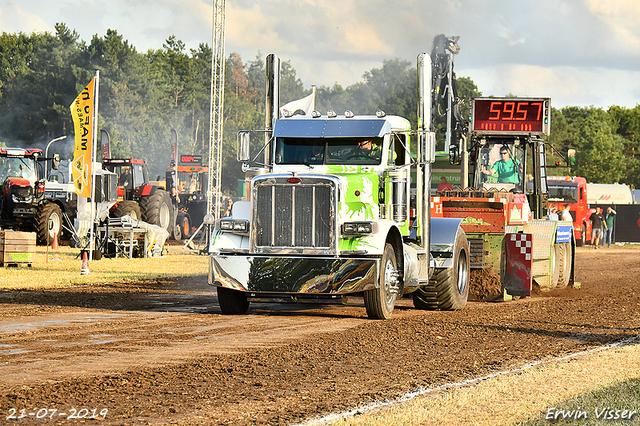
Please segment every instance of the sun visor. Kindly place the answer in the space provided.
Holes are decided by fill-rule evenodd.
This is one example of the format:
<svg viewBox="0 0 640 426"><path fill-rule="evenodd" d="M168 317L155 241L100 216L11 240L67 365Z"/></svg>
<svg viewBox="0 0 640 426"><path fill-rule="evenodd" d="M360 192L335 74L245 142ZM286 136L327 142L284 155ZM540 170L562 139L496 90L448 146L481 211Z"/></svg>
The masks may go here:
<svg viewBox="0 0 640 426"><path fill-rule="evenodd" d="M293 119L281 119L276 121L274 132L275 137L323 138L354 137L380 137L389 132L391 127L388 121L384 119L317 119L300 119L297 118Z"/></svg>

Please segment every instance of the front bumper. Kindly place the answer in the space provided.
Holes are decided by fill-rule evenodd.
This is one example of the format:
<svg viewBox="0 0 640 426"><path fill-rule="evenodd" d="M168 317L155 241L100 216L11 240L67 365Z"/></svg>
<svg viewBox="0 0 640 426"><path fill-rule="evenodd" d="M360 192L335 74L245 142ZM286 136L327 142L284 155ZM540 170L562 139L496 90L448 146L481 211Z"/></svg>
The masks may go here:
<svg viewBox="0 0 640 426"><path fill-rule="evenodd" d="M241 291L260 293L294 293L317 294L348 294L362 292L376 287L379 259L369 258L302 257L289 257L230 255L215 254L210 256L209 284Z"/></svg>

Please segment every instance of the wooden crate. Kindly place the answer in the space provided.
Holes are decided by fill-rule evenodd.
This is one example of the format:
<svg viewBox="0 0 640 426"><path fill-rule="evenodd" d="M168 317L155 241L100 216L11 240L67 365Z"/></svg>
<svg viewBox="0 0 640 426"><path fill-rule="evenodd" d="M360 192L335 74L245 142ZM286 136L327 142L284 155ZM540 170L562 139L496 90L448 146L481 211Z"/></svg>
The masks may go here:
<svg viewBox="0 0 640 426"><path fill-rule="evenodd" d="M24 264L31 266L35 256L36 240L36 233L32 232L27 232L0 230L0 266L10 266Z"/></svg>

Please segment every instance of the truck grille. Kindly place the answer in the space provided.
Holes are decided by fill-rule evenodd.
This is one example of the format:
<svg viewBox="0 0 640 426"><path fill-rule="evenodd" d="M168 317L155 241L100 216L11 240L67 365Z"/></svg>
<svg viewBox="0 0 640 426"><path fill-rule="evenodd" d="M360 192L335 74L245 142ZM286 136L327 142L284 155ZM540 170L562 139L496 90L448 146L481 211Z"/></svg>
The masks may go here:
<svg viewBox="0 0 640 426"><path fill-rule="evenodd" d="M334 250L335 220L333 190L332 182L322 182L290 184L270 181L263 183L258 183L255 187L255 205L253 227L255 238L255 249L259 252L267 252L273 249L314 249L325 252Z"/></svg>

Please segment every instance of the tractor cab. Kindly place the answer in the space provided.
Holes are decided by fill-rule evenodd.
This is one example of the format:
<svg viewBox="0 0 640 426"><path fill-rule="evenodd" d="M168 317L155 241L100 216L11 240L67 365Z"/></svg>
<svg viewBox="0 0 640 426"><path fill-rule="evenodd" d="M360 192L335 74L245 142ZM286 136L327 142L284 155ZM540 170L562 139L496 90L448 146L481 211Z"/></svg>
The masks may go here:
<svg viewBox="0 0 640 426"><path fill-rule="evenodd" d="M149 183L149 177L146 164L143 160L129 159L109 159L103 161L103 167L112 172L116 173L118 181L118 200L134 200L137 194L141 191L141 187L143 187Z"/></svg>

